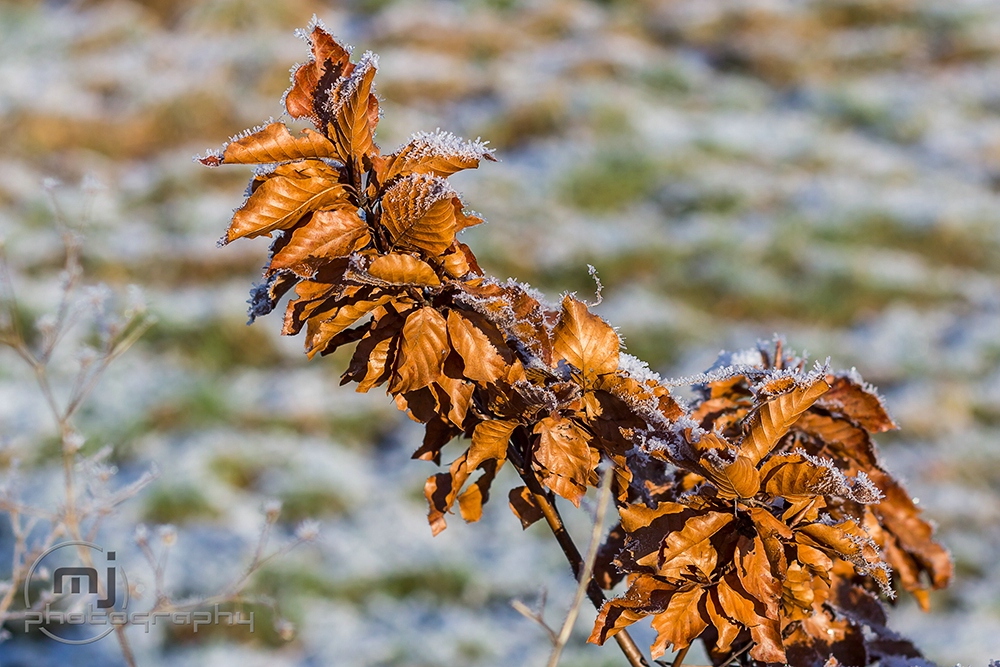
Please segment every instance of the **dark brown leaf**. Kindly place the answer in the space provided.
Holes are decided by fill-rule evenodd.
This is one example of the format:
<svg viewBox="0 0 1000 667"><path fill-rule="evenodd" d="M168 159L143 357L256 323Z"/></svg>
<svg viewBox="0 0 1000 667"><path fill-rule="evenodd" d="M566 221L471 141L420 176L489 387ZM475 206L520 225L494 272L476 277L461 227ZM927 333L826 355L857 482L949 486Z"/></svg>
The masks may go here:
<svg viewBox="0 0 1000 667"><path fill-rule="evenodd" d="M509 493L509 504L512 511L518 518L522 524L522 528L525 529L542 518L544 516L533 495L525 486L520 486L512 489Z"/></svg>

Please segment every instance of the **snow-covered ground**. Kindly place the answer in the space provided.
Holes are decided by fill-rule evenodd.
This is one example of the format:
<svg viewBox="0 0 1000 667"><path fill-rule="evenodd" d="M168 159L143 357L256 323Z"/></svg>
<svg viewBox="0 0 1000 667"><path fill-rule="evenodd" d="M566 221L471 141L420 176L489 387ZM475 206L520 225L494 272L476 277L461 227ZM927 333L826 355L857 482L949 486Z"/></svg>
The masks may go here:
<svg viewBox="0 0 1000 667"><path fill-rule="evenodd" d="M392 147L417 130L440 128L492 141L502 161L452 179L490 223L464 233L489 273L526 280L550 294L594 291L586 266L594 264L605 287L600 313L620 328L630 349L665 376L687 375L708 368L721 348L743 348L780 331L791 346L842 367L856 367L883 392L902 430L881 439L884 465L907 481L956 559L957 580L924 615L905 597L891 614L892 624L942 664L982 665L1000 656L1000 216L1000 4L970 0L641 0L634 2L571 0L357 0L325 4L308 0L0 2L0 236L17 270L24 306L38 314L53 306L60 247L41 183L53 177L68 220L83 227L87 271L116 289L138 283L159 324L111 370L81 420L90 446L110 444L125 478L156 463L160 479L110 523L102 539L129 554L128 535L138 521L169 520L179 525L179 540L168 578L176 590L195 595L238 573L259 528L259 508L270 497L321 521L323 540L283 558L262 576L258 590L276 595L298 632L287 644L270 631L237 641L220 631L207 639L133 631L140 662L191 665L541 665L548 650L545 633L509 607L513 597L532 603L547 588L549 621L557 624L573 592L568 568L540 525L523 534L498 488L481 524L468 526L456 518L437 539L426 526L421 488L433 465L408 460L421 435L381 394L357 395L337 385L344 357L306 362L298 340L281 339L276 318L245 327L245 296L266 255L263 242L214 247L243 191L248 171L202 169L190 157L271 116L278 116L289 65L305 58L305 46L291 34L315 13L349 43L381 53L378 93L385 99L379 142ZM23 458L37 484L53 483L60 470L37 451L50 436L43 404L14 357L0 351L0 461ZM119 659L111 639L85 649L17 639L0 644L0 665L113 664ZM564 664L619 665L617 650L583 644L593 612L586 609ZM572 518L582 535L590 519L582 512ZM651 631L640 623L636 639L649 643Z"/></svg>

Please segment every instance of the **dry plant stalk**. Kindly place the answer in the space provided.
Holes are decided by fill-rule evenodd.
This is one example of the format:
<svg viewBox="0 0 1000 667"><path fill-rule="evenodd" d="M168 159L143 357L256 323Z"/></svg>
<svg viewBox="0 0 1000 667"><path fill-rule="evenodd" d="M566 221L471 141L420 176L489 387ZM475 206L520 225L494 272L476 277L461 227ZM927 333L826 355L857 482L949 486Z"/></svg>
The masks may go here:
<svg viewBox="0 0 1000 667"><path fill-rule="evenodd" d="M525 527L544 517L578 574L584 563L555 510L556 495L578 506L590 487L597 487L601 461L613 468L612 491L621 520L598 557L588 596L601 609L590 642L617 638L632 665L645 663L623 628L648 615L658 633L651 657L677 650L677 665L694 639L702 639L714 665L784 663L821 666L833 658L846 666L921 655L912 644L889 631L880 597L892 598L900 585L926 606L928 589L947 585L953 566L904 489L878 464L871 434L895 428L877 393L854 373L840 373L764 346L729 359L710 374L693 379L699 397L691 407L677 400L644 363L624 353L616 331L571 294L556 308L526 285L485 277L472 252L455 234L483 220L467 211L446 177L494 158L482 141L463 142L449 133L421 133L392 153L383 155L373 139L380 114L373 86L378 58L368 51L354 64L347 50L316 21L305 34L312 58L296 69L283 103L292 119L306 119L315 126L295 135L280 121L240 134L202 164L260 164L221 244L276 233L262 283L251 291L250 318L266 314L294 288L284 319L283 334L304 333L309 357L356 345L343 379L364 392L382 385L411 418L426 425L426 436L413 457L440 464L443 447L457 437L472 439L461 455L425 483L431 530L439 534L455 504L465 521L478 521L498 470L509 460L526 484L510 491L510 506ZM627 577L626 593L607 602L601 592Z"/></svg>
<svg viewBox="0 0 1000 667"><path fill-rule="evenodd" d="M24 499L29 494L17 459L0 476L0 514L8 515L14 540L9 579L0 580L0 627L13 626L45 608L79 610L86 598L44 590L27 609L19 596L35 560L62 541L94 542L101 537L106 520L157 478L157 471L149 470L127 485L117 482L117 467L108 462L113 450L109 445L85 456L82 451L87 438L77 429L76 416L111 364L118 360L155 322L140 302L117 312L112 308L112 293L104 287L84 285L80 236L70 228L54 194L50 193L65 251L58 302L52 314L40 316L33 324L38 340L32 341L28 329L32 326L21 312L7 256L0 244L0 347L7 347L30 368L40 394L53 421L61 448L63 498L57 507ZM165 587L164 575L169 555L177 542L177 529L169 525L158 526L159 553L154 552L149 530L142 524L135 527L134 540L154 575L150 605L143 610L147 614L191 611L219 604L251 602L278 609L274 600L245 593L252 578L265 564L318 537L318 523L308 520L299 525L293 538L278 546L271 544L272 528L280 516L280 503L272 502L264 507L264 522L254 553L240 573L214 593L178 599ZM65 392L52 365L59 350L76 342L71 333L77 328L91 332L95 345L84 342L75 350L78 366ZM127 633L129 622L115 624L115 635L125 664L134 667L138 664ZM89 568L94 566L91 549L78 545L75 555ZM276 615L282 637L294 631L290 624ZM97 578L99 596L106 595L104 580ZM0 632L0 644L12 635L6 629ZM142 597L137 589L129 591L134 600Z"/></svg>

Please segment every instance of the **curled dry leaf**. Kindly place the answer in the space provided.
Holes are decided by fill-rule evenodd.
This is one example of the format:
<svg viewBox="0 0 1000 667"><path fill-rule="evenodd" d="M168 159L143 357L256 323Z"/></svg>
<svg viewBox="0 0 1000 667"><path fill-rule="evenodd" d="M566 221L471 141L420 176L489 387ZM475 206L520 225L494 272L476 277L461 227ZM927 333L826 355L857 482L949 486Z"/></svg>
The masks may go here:
<svg viewBox="0 0 1000 667"><path fill-rule="evenodd" d="M329 112L331 117L329 122L330 138L341 162L348 164L364 156L370 156L376 149L374 142L375 126L378 120L378 102L372 91L372 84L377 68L377 59L372 53L366 53L353 70L348 78L334 88L335 93L328 103Z"/></svg>
<svg viewBox="0 0 1000 667"><path fill-rule="evenodd" d="M207 166L218 166L223 163L228 164L263 164L289 162L308 159L337 157L336 148L325 136L309 129L304 129L299 136L293 136L283 123L274 122L257 131L237 139L225 146L221 156L211 155L199 160Z"/></svg>
<svg viewBox="0 0 1000 667"><path fill-rule="evenodd" d="M447 338L447 321L437 310L429 307L424 307L417 310L407 318L402 330L402 339L398 353L394 380L390 388L393 393L406 393L426 386L438 380L443 372L444 360L449 350Z"/></svg>
<svg viewBox="0 0 1000 667"><path fill-rule="evenodd" d="M317 109L326 101L321 97L326 88L343 75L349 75L354 66L350 62L350 51L340 44L318 23L307 37L311 51L310 60L296 68L292 77L293 83L284 96L285 107L293 118L311 118L320 130L323 124L320 120ZM324 79L329 82L324 87L320 84Z"/></svg>
<svg viewBox="0 0 1000 667"><path fill-rule="evenodd" d="M491 152L481 141L463 141L450 132L439 131L432 133L422 132L414 135L408 143L395 152L387 156L382 178L385 181L412 174L429 174L440 177L447 177L461 170L477 168L482 159L496 161Z"/></svg>
<svg viewBox="0 0 1000 667"><path fill-rule="evenodd" d="M453 310L448 313L448 331L450 343L462 359L464 376L476 382L483 384L493 383L506 375L505 371L513 362L513 356L497 328L479 313Z"/></svg>
<svg viewBox="0 0 1000 667"><path fill-rule="evenodd" d="M527 528L544 517L541 509L536 502L532 493L524 486L519 486L510 490L509 495L509 503L512 511L518 518L521 522L523 530Z"/></svg>
<svg viewBox="0 0 1000 667"><path fill-rule="evenodd" d="M553 490L578 506L585 492L592 471L598 463L595 457L596 452L589 447L589 435L572 420L556 417L549 417L539 421L533 430L538 435L534 458L549 474L543 481Z"/></svg>

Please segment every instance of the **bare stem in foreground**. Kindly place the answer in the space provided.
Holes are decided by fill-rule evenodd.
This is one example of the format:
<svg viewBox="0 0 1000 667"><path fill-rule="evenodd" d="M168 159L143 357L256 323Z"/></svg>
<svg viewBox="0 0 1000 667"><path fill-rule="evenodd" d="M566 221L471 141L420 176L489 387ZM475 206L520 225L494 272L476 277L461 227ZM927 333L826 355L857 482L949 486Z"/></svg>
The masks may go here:
<svg viewBox="0 0 1000 667"><path fill-rule="evenodd" d="M603 473L598 496L598 503L596 515L590 541L574 599L564 621L560 632L554 643L553 650L548 663L548 667L557 667L563 649L568 642L592 577L595 563L603 535L607 511L611 501L612 493L612 481L615 469L609 465Z"/></svg>

